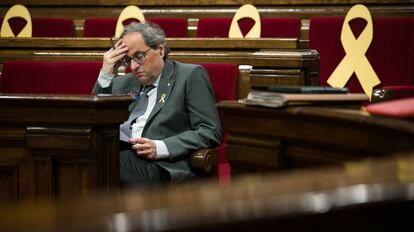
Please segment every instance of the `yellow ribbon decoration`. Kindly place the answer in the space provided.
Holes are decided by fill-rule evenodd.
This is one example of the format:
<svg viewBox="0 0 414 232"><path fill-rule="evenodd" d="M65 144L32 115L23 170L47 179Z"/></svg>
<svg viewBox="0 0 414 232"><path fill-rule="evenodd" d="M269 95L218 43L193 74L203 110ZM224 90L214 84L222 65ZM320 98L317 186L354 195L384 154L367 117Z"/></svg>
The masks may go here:
<svg viewBox="0 0 414 232"><path fill-rule="evenodd" d="M236 13L233 18L231 24L228 36L229 36L229 38L260 38L261 34L261 22L259 13L255 6L254 6L250 4L246 4L242 6L241 6ZM238 20L245 17L247 17L252 19L256 22L255 23L248 33L247 33L245 37L244 37L238 24Z"/></svg>
<svg viewBox="0 0 414 232"><path fill-rule="evenodd" d="M7 12L3 20L1 27L0 33L0 37L32 37L32 22L30 13L26 7L22 5L18 4L16 4L11 7ZM14 17L20 17L25 19L27 23L26 24L24 28L20 31L18 35L14 35L14 34L9 24L8 20Z"/></svg>
<svg viewBox="0 0 414 232"><path fill-rule="evenodd" d="M131 18L136 19L141 22L145 22L145 18L142 12L139 7L132 5L128 5L130 6L125 7L122 11L118 18L115 31L115 37L120 37L124 27L123 25L123 21Z"/></svg>
<svg viewBox="0 0 414 232"><path fill-rule="evenodd" d="M164 105L165 101L166 95L164 92L161 96L160 101L159 99L159 103L163 103Z"/></svg>
<svg viewBox="0 0 414 232"><path fill-rule="evenodd" d="M371 16L368 8L363 5L359 4L352 7L346 15L342 28L341 37L341 41L346 54L340 63L336 68L327 81L330 86L344 88L354 71L366 95L371 99L373 87L381 83L377 75L365 55L372 41L373 35L373 25ZM349 21L355 18L362 18L367 21L367 25L356 40L349 25Z"/></svg>

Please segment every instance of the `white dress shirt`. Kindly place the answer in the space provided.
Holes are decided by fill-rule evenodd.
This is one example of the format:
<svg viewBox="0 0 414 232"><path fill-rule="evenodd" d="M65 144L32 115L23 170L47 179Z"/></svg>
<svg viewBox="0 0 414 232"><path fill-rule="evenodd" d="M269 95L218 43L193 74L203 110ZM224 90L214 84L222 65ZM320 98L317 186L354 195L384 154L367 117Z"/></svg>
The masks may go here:
<svg viewBox="0 0 414 232"><path fill-rule="evenodd" d="M156 103L157 97L158 85L160 78L161 74L160 74L153 85L155 86L148 94L149 98L148 99L148 104L145 113L137 118L135 122L132 125L132 137L135 138L141 137L145 125L148 118ZM162 140L152 140L156 146L156 159L169 158L170 154L165 144ZM114 76L113 74L108 74L101 70L98 78L98 82L101 87L104 88L109 86ZM143 95L143 92L139 93Z"/></svg>

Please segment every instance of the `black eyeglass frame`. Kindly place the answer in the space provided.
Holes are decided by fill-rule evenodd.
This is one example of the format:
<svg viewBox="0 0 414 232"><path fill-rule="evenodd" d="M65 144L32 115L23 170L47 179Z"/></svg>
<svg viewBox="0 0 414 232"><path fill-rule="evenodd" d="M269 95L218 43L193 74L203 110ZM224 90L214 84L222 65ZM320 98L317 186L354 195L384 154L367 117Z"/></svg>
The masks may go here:
<svg viewBox="0 0 414 232"><path fill-rule="evenodd" d="M126 66L124 67L129 67L131 64L132 59L136 64L143 65L146 61L146 54L152 49L151 47L146 50L147 51L142 52L138 52L133 56L132 57L125 55L122 59L122 65Z"/></svg>

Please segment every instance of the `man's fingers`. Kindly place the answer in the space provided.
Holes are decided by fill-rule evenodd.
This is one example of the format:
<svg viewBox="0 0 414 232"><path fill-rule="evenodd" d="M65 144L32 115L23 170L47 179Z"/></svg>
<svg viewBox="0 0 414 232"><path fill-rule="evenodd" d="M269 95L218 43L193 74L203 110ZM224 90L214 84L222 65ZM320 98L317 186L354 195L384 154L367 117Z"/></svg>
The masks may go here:
<svg viewBox="0 0 414 232"><path fill-rule="evenodd" d="M133 144L132 147L133 150L135 150L136 154L141 157L150 160L155 160L156 156L156 148L154 143L150 140L146 138L131 138L129 142Z"/></svg>
<svg viewBox="0 0 414 232"><path fill-rule="evenodd" d="M108 60L111 60L116 59L116 61L120 59L121 57L125 56L128 49L125 46L124 48L117 50L119 49L113 50L111 50L106 53L105 56Z"/></svg>
<svg viewBox="0 0 414 232"><path fill-rule="evenodd" d="M151 148L150 144L146 143L142 144L138 143L136 144L135 144L131 147L134 149L138 151L139 152L145 153L147 152L151 152Z"/></svg>
<svg viewBox="0 0 414 232"><path fill-rule="evenodd" d="M121 45L123 46L118 47L115 49L111 51L112 56L118 56L120 54L125 54L128 50L128 49L125 45Z"/></svg>
<svg viewBox="0 0 414 232"><path fill-rule="evenodd" d="M112 58L112 61L115 63L116 62L125 56L125 54L123 53L121 54L120 54Z"/></svg>
<svg viewBox="0 0 414 232"><path fill-rule="evenodd" d="M115 44L114 46L117 47L122 43L122 41L120 38Z"/></svg>

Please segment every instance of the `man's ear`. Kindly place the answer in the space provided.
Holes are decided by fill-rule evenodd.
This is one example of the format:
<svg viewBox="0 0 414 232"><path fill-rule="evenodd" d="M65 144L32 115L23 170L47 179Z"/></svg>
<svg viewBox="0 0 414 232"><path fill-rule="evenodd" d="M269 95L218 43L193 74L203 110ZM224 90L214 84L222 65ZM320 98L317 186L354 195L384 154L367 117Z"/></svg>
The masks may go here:
<svg viewBox="0 0 414 232"><path fill-rule="evenodd" d="M160 53L159 53L161 57L164 57L165 51L164 53L165 49L164 51L164 46L165 45L161 44L159 46L160 49L159 50Z"/></svg>

